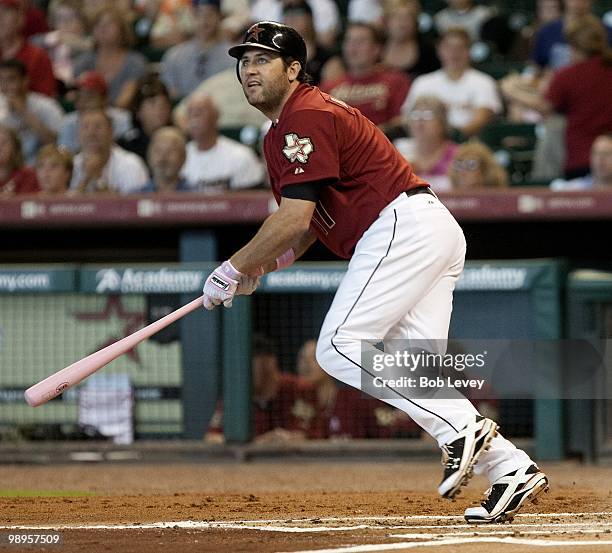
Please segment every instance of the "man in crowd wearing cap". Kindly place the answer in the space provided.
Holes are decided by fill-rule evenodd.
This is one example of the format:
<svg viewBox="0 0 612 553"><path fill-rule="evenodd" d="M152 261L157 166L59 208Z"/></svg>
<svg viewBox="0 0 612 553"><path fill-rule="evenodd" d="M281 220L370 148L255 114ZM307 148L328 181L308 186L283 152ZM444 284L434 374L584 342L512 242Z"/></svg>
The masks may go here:
<svg viewBox="0 0 612 553"><path fill-rule="evenodd" d="M162 64L161 76L173 99L180 99L194 91L201 82L211 76L233 65L231 57L227 54L228 44L223 38L221 30L221 23L220 0L194 0L195 18L195 34L193 38L177 45L168 50L162 59Z"/></svg>
<svg viewBox="0 0 612 553"><path fill-rule="evenodd" d="M25 65L29 79L30 90L53 97L57 96L57 86L50 59L43 49L33 45L23 37L22 33L25 23L25 12L22 0L0 0L0 60L18 59Z"/></svg>
<svg viewBox="0 0 612 553"><path fill-rule="evenodd" d="M305 82L306 46L301 36L288 26L262 21L249 28L242 43L229 51L237 60L237 73L248 101L268 117L272 123L263 144L271 188L279 208L264 221L254 238L208 275L203 290L203 306L209 310L221 305L230 308L236 295L254 293L261 275L290 266L318 239L338 256L351 260L324 321L317 344L316 360L327 373L348 385L363 389L405 412L436 440L442 451L444 471L437 493L453 500L475 472L487 476L492 483L485 502L464 512L468 523L496 523L511 520L519 509L549 487L547 478L526 453L498 434L497 423L480 415L475 407L453 387L442 390L402 386L403 378L379 380L383 374L372 360L393 348L397 351L397 340L410 341L410 348L424 355L445 356L454 288L464 266L466 243L461 228L442 203L376 126L357 110ZM399 364L396 368L402 376L424 368Z"/></svg>
<svg viewBox="0 0 612 553"><path fill-rule="evenodd" d="M4 104L4 109L0 108L0 123L16 130L20 136L24 160L28 164L34 163L39 148L48 143L54 142L62 122L63 111L59 103L54 99L39 93L29 91L29 80L25 65L20 61L15 59L0 62L0 104Z"/></svg>
<svg viewBox="0 0 612 553"><path fill-rule="evenodd" d="M65 115L59 132L58 143L66 148L74 154L79 150L79 143L78 132L80 115L87 110L96 109L104 109L113 122L113 138L117 139L127 133L132 127L132 121L130 113L126 110L108 105L108 92L106 82L103 76L98 71L89 71L80 75L76 82L76 91L75 104L76 110Z"/></svg>

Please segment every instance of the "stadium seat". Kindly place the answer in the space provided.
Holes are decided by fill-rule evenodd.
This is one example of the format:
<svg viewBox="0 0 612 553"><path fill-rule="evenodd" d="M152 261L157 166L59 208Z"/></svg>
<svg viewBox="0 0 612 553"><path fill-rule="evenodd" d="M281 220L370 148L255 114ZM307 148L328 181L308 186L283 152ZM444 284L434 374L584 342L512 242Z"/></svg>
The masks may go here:
<svg viewBox="0 0 612 553"><path fill-rule="evenodd" d="M535 125L530 123L517 123L506 121L497 121L484 128L479 135L480 140L493 150L497 159L507 169L511 185L524 185L528 183L534 157L536 140Z"/></svg>
<svg viewBox="0 0 612 553"><path fill-rule="evenodd" d="M521 73L525 67L526 63L516 61L496 60L494 61L486 61L474 64L474 68L487 74L494 78L495 80L499 80L513 72Z"/></svg>

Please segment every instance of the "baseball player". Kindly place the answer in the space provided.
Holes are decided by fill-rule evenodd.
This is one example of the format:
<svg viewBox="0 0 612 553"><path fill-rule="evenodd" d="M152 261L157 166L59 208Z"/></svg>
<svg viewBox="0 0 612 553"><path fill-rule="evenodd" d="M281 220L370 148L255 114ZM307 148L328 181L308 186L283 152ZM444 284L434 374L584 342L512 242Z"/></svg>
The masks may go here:
<svg viewBox="0 0 612 553"><path fill-rule="evenodd" d="M237 74L247 100L273 122L263 144L273 194L280 208L264 221L254 238L210 274L204 286L204 308L211 309L222 304L229 308L235 295L253 293L261 274L288 267L318 239L340 257L351 260L321 329L317 347L317 361L334 378L359 389L362 376L370 370L361 362L361 340L418 339L445 345L448 334L454 286L463 268L466 247L463 234L455 219L374 124L355 109L307 84L305 71L306 49L303 39L293 28L265 20L250 26L241 44L231 47L228 53L237 59ZM496 422L481 416L467 399L412 399L401 390L388 387L393 397L384 401L404 411L437 441L442 450L444 472L438 491L444 497L452 500L475 472L485 474L492 482L485 501L479 506L466 509L467 522L489 523L510 521L518 510L548 487L547 478L526 453L498 434Z"/></svg>

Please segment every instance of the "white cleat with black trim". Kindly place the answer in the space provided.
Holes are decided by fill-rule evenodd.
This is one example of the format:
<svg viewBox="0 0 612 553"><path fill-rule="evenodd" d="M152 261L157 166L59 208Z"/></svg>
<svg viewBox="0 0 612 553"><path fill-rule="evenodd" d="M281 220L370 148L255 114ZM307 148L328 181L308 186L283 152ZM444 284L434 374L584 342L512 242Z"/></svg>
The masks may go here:
<svg viewBox="0 0 612 553"><path fill-rule="evenodd" d="M487 499L478 507L469 507L464 514L467 523L498 523L511 522L517 512L527 503L536 503L536 497L541 493L549 489L547 476L534 464L533 464L505 475L493 483L491 487L486 493Z"/></svg>
<svg viewBox="0 0 612 553"><path fill-rule="evenodd" d="M478 415L474 421L461 430L453 440L442 446L442 463L444 467L444 473L443 478L438 488L438 492L445 498L452 499L459 494L462 486L466 485L473 474L473 469L482 453L489 449L491 441L497 433L498 425L493 421Z"/></svg>

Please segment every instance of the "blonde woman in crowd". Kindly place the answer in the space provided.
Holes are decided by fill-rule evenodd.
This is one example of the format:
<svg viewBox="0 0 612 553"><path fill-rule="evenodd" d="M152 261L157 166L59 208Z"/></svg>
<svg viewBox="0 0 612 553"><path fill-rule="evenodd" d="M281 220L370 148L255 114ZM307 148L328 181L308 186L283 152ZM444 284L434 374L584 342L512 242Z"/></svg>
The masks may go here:
<svg viewBox="0 0 612 553"><path fill-rule="evenodd" d="M485 188L494 188L501 189L508 187L508 176L504 168L498 163L490 149L485 145L477 141L473 141L459 145L449 171L449 176L453 190L475 190Z"/></svg>
<svg viewBox="0 0 612 553"><path fill-rule="evenodd" d="M60 147L55 144L48 144L39 150L36 160L36 174L40 189L41 195L60 195L66 193L69 188L73 167L73 159L72 155L66 148Z"/></svg>

